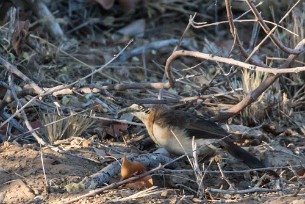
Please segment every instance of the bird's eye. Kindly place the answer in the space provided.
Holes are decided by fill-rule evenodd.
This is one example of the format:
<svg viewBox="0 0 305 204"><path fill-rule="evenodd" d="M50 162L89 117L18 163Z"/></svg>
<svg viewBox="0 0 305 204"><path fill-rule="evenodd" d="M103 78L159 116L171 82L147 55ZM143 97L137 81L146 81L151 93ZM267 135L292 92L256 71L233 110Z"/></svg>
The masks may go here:
<svg viewBox="0 0 305 204"><path fill-rule="evenodd" d="M150 110L142 105L138 105L139 110L145 112L143 113L149 114L150 112Z"/></svg>
<svg viewBox="0 0 305 204"><path fill-rule="evenodd" d="M138 105L139 110L144 111L145 109L146 108L142 105Z"/></svg>

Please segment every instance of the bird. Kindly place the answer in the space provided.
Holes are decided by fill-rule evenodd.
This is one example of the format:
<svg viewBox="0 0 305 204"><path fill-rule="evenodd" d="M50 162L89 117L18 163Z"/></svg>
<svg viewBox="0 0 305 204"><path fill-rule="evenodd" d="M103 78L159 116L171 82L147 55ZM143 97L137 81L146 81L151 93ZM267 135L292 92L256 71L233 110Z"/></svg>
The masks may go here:
<svg viewBox="0 0 305 204"><path fill-rule="evenodd" d="M225 150L234 157L240 160L252 169L264 168L266 167L263 162L244 149L235 144L229 136L231 135L216 123L208 119L206 119L201 116L184 111L171 109L169 106L162 104L157 104L150 107L146 107L141 104L132 104L132 105L119 111L119 114L126 113L130 113L135 116L143 122L149 135L155 143L164 148L169 152L178 155L186 154L192 156L194 151L192 143L193 137L199 150L197 151L198 155L209 155L221 148ZM278 178L278 174L271 170L267 170L268 173L273 176Z"/></svg>

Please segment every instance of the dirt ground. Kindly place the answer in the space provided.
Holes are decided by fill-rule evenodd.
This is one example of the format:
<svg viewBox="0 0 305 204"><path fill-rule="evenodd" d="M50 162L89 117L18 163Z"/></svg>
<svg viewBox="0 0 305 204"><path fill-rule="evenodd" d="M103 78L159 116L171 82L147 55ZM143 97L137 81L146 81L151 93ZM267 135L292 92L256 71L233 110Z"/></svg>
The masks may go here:
<svg viewBox="0 0 305 204"><path fill-rule="evenodd" d="M8 144L0 146L0 175L1 173L0 180L1 185L0 189L1 195L1 203L23 203L27 202L36 203L60 203L64 200L76 197L80 194L70 194L65 189L66 185L72 182L79 182L86 176L88 176L100 170L103 166L81 159L62 155L49 149L43 148L44 165L47 178L50 185L48 189L49 193L45 193L45 182L41 161L41 154L38 147L31 145L22 147L13 144L9 145ZM99 195L81 200L76 203L102 203L124 197L137 192L129 189L121 188L116 190L109 190ZM139 202L149 203L152 197L142 198ZM164 201L173 202L170 197L164 199Z"/></svg>
<svg viewBox="0 0 305 204"><path fill-rule="evenodd" d="M1 185L0 190L0 195L1 203L62 203L79 196L86 192L72 193L68 193L65 189L66 185L73 182L75 183L79 182L85 177L97 172L107 164L99 164L81 159L60 154L46 148L42 148L44 165L49 186L46 190L45 180L42 169L40 147L33 145L25 145L22 147L18 145L6 143L0 147L0 181ZM186 193L178 188L160 188L152 192L152 195L148 195L135 199L129 199L122 201L119 200L139 192L139 190L135 190L124 187L120 187L117 189L110 189L92 197L82 199L73 203L101 203L112 202L116 203L120 202L125 203L194 203L209 202L206 200L198 200L195 195ZM260 193L248 194L241 196L231 196L227 195L227 199L222 199L218 202L257 203L266 203L270 204L279 203L289 203L300 204L305 202L304 188L295 197L291 194L281 196L277 193ZM89 151L89 149L83 148L83 152ZM118 178L114 178L113 182L118 181L119 175Z"/></svg>
<svg viewBox="0 0 305 204"><path fill-rule="evenodd" d="M71 194L66 191L64 187L71 182L79 182L86 176L88 176L100 170L103 166L78 158L72 158L68 156L62 155L51 150L43 148L44 165L47 178L50 185L49 190L49 194L45 192L45 181L42 168L41 159L41 154L38 147L30 145L22 147L12 144L10 145L2 145L0 148L0 175L1 173L0 180L1 185L0 190L1 194L1 203L60 203L65 200L79 196L81 194ZM118 188L120 189L109 190L93 197L85 198L75 203L102 203L113 200L114 202L118 199L128 196L137 192L137 191L126 188ZM132 203L136 202L141 203L156 203L160 202L175 203L179 197L174 196L179 193L169 188L168 195L161 199L159 197L161 193L139 199L130 201ZM155 197L154 201L151 200Z"/></svg>

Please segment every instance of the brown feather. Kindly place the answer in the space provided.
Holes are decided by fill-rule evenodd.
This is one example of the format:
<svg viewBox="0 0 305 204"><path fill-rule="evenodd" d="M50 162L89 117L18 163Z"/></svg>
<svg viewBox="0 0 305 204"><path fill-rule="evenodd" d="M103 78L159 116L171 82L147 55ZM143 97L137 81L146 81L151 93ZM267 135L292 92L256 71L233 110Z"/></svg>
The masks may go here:
<svg viewBox="0 0 305 204"><path fill-rule="evenodd" d="M179 126L189 132L191 137L195 136L195 138L201 139L220 139L225 137L229 134L227 132L215 123L209 120L203 118L196 115L181 111L174 111L165 107L161 105L157 105L152 108L152 112L156 112L155 117L155 123L156 123L163 127L168 125L173 126Z"/></svg>
<svg viewBox="0 0 305 204"><path fill-rule="evenodd" d="M155 105L150 108L146 108L139 105L134 104L131 106L121 111L131 112L141 120L146 126L148 132L154 142L165 148L171 152L177 154L192 153L192 138L195 137L195 140L200 149L203 150L203 156L208 156L204 154L216 148L221 147L225 149L233 156L241 160L251 168L262 168L266 166L261 161L242 148L233 143L227 132L217 124L200 116L186 112L171 109L165 105ZM267 172L277 178L279 178L275 171L269 170Z"/></svg>
<svg viewBox="0 0 305 204"><path fill-rule="evenodd" d="M251 168L264 168L265 166L261 161L248 152L242 148L233 143L231 139L228 136L230 135L224 129L214 122L203 118L197 115L181 111L176 110L172 110L168 107L164 105L155 105L151 108L151 112L154 113L154 123L155 123L162 127L172 127L179 126L180 128L185 130L187 137L195 137L195 139L215 139L215 143L219 144L225 149L233 156L241 160ZM276 177L278 177L277 173L271 170L267 172Z"/></svg>

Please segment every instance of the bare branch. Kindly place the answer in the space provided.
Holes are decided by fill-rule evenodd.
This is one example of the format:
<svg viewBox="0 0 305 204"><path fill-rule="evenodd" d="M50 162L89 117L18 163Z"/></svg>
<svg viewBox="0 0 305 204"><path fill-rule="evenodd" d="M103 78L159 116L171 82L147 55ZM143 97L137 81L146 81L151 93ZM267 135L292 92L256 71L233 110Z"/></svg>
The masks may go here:
<svg viewBox="0 0 305 204"><path fill-rule="evenodd" d="M242 43L239 37L237 32L236 31L233 20L233 15L231 9L230 1L229 0L225 0L227 14L228 20L229 21L230 31L233 37L236 41L238 47L241 52L242 55L247 59L249 58L250 63L255 64L253 65L264 67L269 67L263 63L263 62L255 60L251 57L250 59L249 56L249 55L245 49L243 48Z"/></svg>
<svg viewBox="0 0 305 204"><path fill-rule="evenodd" d="M226 58L203 53L195 51L192 51L180 50L175 52L167 59L165 67L165 70L170 83L171 87L173 87L175 82L171 73L170 68L171 63L177 58L181 56L187 56L192 57L209 60L228 64L233 65L247 69L254 71L256 71L274 74L292 73L296 73L300 72L305 71L305 66L301 67L289 68L284 67L282 68L268 68L264 67L256 66L243 62L229 58Z"/></svg>
<svg viewBox="0 0 305 204"><path fill-rule="evenodd" d="M240 102L229 109L221 113L212 119L215 121L224 121L240 112L242 110L253 102L269 87L273 84L276 79L278 79L281 74L278 74L270 76L261 83L255 90L251 92ZM287 61L281 66L284 67L289 67L292 62L300 55L298 54L291 54L287 59ZM305 49L305 39L301 40L296 47L296 49L301 49L304 53Z"/></svg>
<svg viewBox="0 0 305 204"><path fill-rule="evenodd" d="M247 3L251 9L253 13L258 20L258 21L263 29L268 36L269 34L271 39L276 45L276 46L285 52L289 54L299 54L304 51L301 49L294 49L288 48L272 33L277 27L276 25L271 31L270 29L267 24L266 24L258 11L255 6L250 0L246 0ZM290 10L290 11L286 13L286 14L279 23L281 23L281 22L287 15L300 1L301 0L298 0Z"/></svg>

